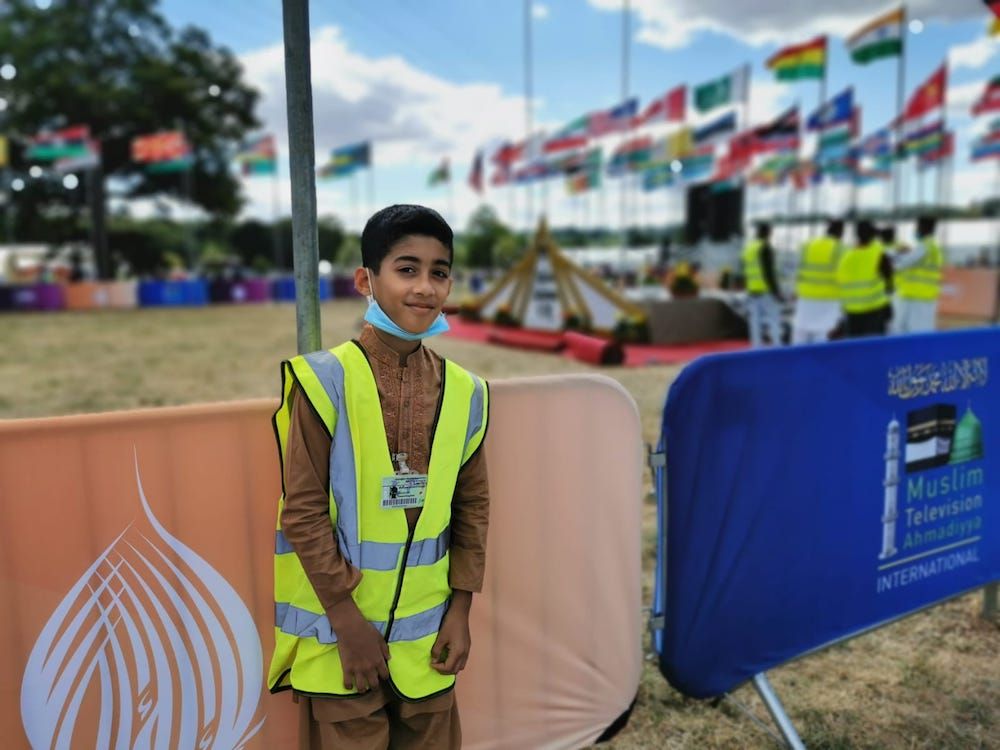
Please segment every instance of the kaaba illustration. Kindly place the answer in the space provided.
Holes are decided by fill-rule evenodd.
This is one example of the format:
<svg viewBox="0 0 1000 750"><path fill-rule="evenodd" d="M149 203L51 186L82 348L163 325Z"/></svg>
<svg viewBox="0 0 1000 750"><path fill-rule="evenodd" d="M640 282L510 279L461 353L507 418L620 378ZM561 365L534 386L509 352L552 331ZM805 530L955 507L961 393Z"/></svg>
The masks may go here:
<svg viewBox="0 0 1000 750"><path fill-rule="evenodd" d="M949 404L939 404L907 413L907 429L905 453L905 464L907 473L917 472L941 466L958 464L982 458L984 454L981 423L968 405L960 420L956 421L957 407Z"/></svg>
<svg viewBox="0 0 1000 750"><path fill-rule="evenodd" d="M905 453L906 472L911 473L947 465L950 459L952 443L956 426L956 406L948 404L938 404L917 410L908 413Z"/></svg>

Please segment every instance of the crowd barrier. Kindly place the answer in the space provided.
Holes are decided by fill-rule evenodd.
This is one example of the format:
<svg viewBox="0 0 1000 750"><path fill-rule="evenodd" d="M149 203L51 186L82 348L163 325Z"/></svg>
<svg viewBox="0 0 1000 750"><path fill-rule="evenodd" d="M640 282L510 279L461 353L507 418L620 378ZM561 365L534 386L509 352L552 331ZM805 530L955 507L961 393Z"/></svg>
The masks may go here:
<svg viewBox="0 0 1000 750"><path fill-rule="evenodd" d="M685 368L670 388L663 414L659 452L655 454L659 528L652 629L661 672L681 692L699 698L719 696L752 679L783 731L790 726L766 680L766 671L804 654L837 643L954 596L1000 580L1000 401L995 394L1000 367L1000 331L984 329L851 341L704 357ZM792 728L785 736L794 748L797 739Z"/></svg>
<svg viewBox="0 0 1000 750"><path fill-rule="evenodd" d="M51 283L0 285L0 311L35 311L84 310L114 308L199 306L210 304L252 304L272 301L291 302L295 300L295 281L293 277L255 278L242 280L202 279L95 282ZM334 281L322 276L318 281L319 301L326 301L334 298Z"/></svg>
<svg viewBox="0 0 1000 750"><path fill-rule="evenodd" d="M277 403L258 401L44 419L0 421L0 493L6 515L0 529L0 571L7 613L0 621L0 640L11 676L0 685L0 720L9 747L295 748L297 713L289 694L268 695L263 681L273 644L272 568L279 469L270 416ZM622 724L636 696L642 665L640 642L642 443L637 406L621 386L607 378L587 375L502 381L492 384L487 446L491 507L484 591L475 597L470 621L473 649L458 684L465 747L475 750L584 747Z"/></svg>

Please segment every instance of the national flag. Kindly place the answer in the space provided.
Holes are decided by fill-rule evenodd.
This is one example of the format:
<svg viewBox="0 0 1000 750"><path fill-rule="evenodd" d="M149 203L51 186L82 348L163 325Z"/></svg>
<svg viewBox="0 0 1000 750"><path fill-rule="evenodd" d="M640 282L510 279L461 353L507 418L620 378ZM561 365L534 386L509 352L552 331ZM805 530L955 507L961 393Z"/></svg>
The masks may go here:
<svg viewBox="0 0 1000 750"><path fill-rule="evenodd" d="M57 172L63 174L84 171L97 168L101 162L100 144L95 140L91 139L86 142L85 150L54 160L53 169Z"/></svg>
<svg viewBox="0 0 1000 750"><path fill-rule="evenodd" d="M496 168L490 180L491 187L502 187L508 184L511 179L511 170L508 166L502 165Z"/></svg>
<svg viewBox="0 0 1000 750"><path fill-rule="evenodd" d="M813 160L805 159L797 162L796 166L790 171L790 176L794 187L798 190L802 190L813 184L818 183L823 175Z"/></svg>
<svg viewBox="0 0 1000 750"><path fill-rule="evenodd" d="M627 140L616 148L609 160L606 170L609 175L619 176L628 171L636 171L652 162L653 139L647 136L641 136Z"/></svg>
<svg viewBox="0 0 1000 750"><path fill-rule="evenodd" d="M491 160L494 164L508 167L512 164L521 159L524 151L524 142L514 143L508 141L501 145L492 156Z"/></svg>
<svg viewBox="0 0 1000 750"><path fill-rule="evenodd" d="M684 122L686 114L686 107L687 89L685 85L681 85L672 89L656 99L652 100L635 120L632 126L639 127L654 122L664 121L669 122L679 121Z"/></svg>
<svg viewBox="0 0 1000 750"><path fill-rule="evenodd" d="M713 172L715 164L714 147L708 146L704 146L698 148L691 154L679 160L681 164L681 170L678 176L684 180L689 182L695 180L701 179L708 176Z"/></svg>
<svg viewBox="0 0 1000 750"><path fill-rule="evenodd" d="M750 76L750 65L745 65L731 73L695 87L693 95L693 99L696 110L700 112L706 112L719 107L728 105L748 99Z"/></svg>
<svg viewBox="0 0 1000 750"><path fill-rule="evenodd" d="M759 127L752 131L754 138L752 149L755 153L764 153L797 150L800 144L800 118L798 106L795 105L784 112L772 122Z"/></svg>
<svg viewBox="0 0 1000 750"><path fill-rule="evenodd" d="M180 131L165 131L134 138L131 143L131 156L133 161L140 163L152 163L178 161L190 155L191 149L184 134Z"/></svg>
<svg viewBox="0 0 1000 750"><path fill-rule="evenodd" d="M974 104L972 108L972 114L976 116L987 113L996 111L1000 111L1000 74L988 81L985 89L980 97Z"/></svg>
<svg viewBox="0 0 1000 750"><path fill-rule="evenodd" d="M942 147L944 140L944 126L942 121L938 121L932 124L922 127L913 131L906 136L902 145L903 154L907 156L927 154L937 150Z"/></svg>
<svg viewBox="0 0 1000 750"><path fill-rule="evenodd" d="M807 121L807 129L811 131L821 130L850 120L854 115L854 96L853 87L849 87L823 105L810 115Z"/></svg>
<svg viewBox="0 0 1000 750"><path fill-rule="evenodd" d="M902 6L877 17L866 24L848 38L846 44L852 59L859 64L864 64L887 57L898 56L902 53L905 13Z"/></svg>
<svg viewBox="0 0 1000 750"><path fill-rule="evenodd" d="M677 173L675 173L671 164L664 163L655 165L643 171L642 176L642 187L644 191L648 192L673 185L677 178Z"/></svg>
<svg viewBox="0 0 1000 750"><path fill-rule="evenodd" d="M736 112L729 112L695 129L693 133L693 142L697 145L702 145L714 143L719 139L735 133L737 126Z"/></svg>
<svg viewBox="0 0 1000 750"><path fill-rule="evenodd" d="M542 149L544 154L556 153L586 146L589 139L589 129L590 115L583 115L569 123L544 142Z"/></svg>
<svg viewBox="0 0 1000 750"><path fill-rule="evenodd" d="M807 79L820 79L824 77L825 73L827 49L827 36L820 36L805 43L790 46L779 50L766 61L766 67L775 72L778 81L791 81Z"/></svg>
<svg viewBox="0 0 1000 750"><path fill-rule="evenodd" d="M860 121L860 108L855 108L851 118L822 130L817 140L817 156L827 160L843 156L850 149L852 141L858 136Z"/></svg>
<svg viewBox="0 0 1000 750"><path fill-rule="evenodd" d="M782 183L794 169L798 163L798 159L793 154L772 156L755 169L747 180L753 184L771 186Z"/></svg>
<svg viewBox="0 0 1000 750"><path fill-rule="evenodd" d="M671 160L681 158L691 153L694 149L695 143L692 130L688 127L683 127L673 133L667 135L664 140L663 156L665 160Z"/></svg>
<svg viewBox="0 0 1000 750"><path fill-rule="evenodd" d="M989 27L989 33L992 35L1000 35L1000 0L983 0L984 3L991 12L995 15Z"/></svg>
<svg viewBox="0 0 1000 750"><path fill-rule="evenodd" d="M859 153L864 156L879 157L891 156L892 150L892 137L889 128L883 128L871 134L861 141L858 147Z"/></svg>
<svg viewBox="0 0 1000 750"><path fill-rule="evenodd" d="M468 179L469 186L476 192L482 194L483 190L483 152L480 148L475 154Z"/></svg>
<svg viewBox="0 0 1000 750"><path fill-rule="evenodd" d="M954 156L955 148L955 141L954 132L944 132L937 149L920 154L918 161L918 168L927 168Z"/></svg>
<svg viewBox="0 0 1000 750"><path fill-rule="evenodd" d="M916 119L944 105L945 101L947 85L947 64L942 64L910 97L903 114L903 121Z"/></svg>
<svg viewBox="0 0 1000 750"><path fill-rule="evenodd" d="M90 130L88 125L78 125L51 131L43 131L34 136L30 141L25 152L25 158L31 161L52 162L61 159L86 156L89 152Z"/></svg>
<svg viewBox="0 0 1000 750"><path fill-rule="evenodd" d="M598 167L597 169L585 169L567 176L566 183L566 190L571 195L578 195L593 189L599 188L601 184L601 171Z"/></svg>
<svg viewBox="0 0 1000 750"><path fill-rule="evenodd" d="M627 130L631 125L638 111L638 99L633 97L609 109L595 112L589 115L588 128L589 135L593 137L600 137L612 133Z"/></svg>
<svg viewBox="0 0 1000 750"><path fill-rule="evenodd" d="M235 157L235 161L240 164L243 175L247 176L254 175L273 175L277 173L276 150L276 141L274 135L262 135L246 142L241 148Z"/></svg>
<svg viewBox="0 0 1000 750"><path fill-rule="evenodd" d="M995 132L979 137L972 143L971 158L973 161L977 161L994 158L1000 158L1000 137L1000 133Z"/></svg>
<svg viewBox="0 0 1000 750"><path fill-rule="evenodd" d="M430 173L428 177L428 186L435 186L439 184L445 184L450 182L450 166L448 157L444 157L439 166Z"/></svg>
<svg viewBox="0 0 1000 750"><path fill-rule="evenodd" d="M584 171L599 169L602 162L602 150L599 146L586 151L580 151L563 157L557 160L554 165L556 171L561 172L568 176Z"/></svg>

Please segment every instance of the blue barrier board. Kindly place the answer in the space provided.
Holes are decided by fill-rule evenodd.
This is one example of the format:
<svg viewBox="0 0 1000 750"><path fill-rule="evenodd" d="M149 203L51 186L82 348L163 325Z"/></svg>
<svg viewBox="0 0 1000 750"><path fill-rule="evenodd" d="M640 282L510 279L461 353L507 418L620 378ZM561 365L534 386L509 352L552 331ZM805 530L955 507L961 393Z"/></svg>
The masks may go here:
<svg viewBox="0 0 1000 750"><path fill-rule="evenodd" d="M657 478L661 526L653 613L665 616L664 628L653 633L663 675L682 692L695 697L720 696L765 669L1000 578L1000 330L980 330L861 340L706 357L688 366L671 386L663 413L661 447L666 447L667 465Z"/></svg>

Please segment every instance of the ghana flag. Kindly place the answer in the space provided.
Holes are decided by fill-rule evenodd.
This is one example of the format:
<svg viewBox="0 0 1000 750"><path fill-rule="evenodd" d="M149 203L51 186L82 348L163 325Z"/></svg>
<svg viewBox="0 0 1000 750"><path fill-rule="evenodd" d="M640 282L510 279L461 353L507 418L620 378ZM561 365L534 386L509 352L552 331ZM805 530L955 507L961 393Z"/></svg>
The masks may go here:
<svg viewBox="0 0 1000 750"><path fill-rule="evenodd" d="M807 79L820 79L824 77L825 71L827 48L827 36L819 36L814 39L804 43L784 48L778 51L767 60L766 66L775 72L778 81L793 81Z"/></svg>

